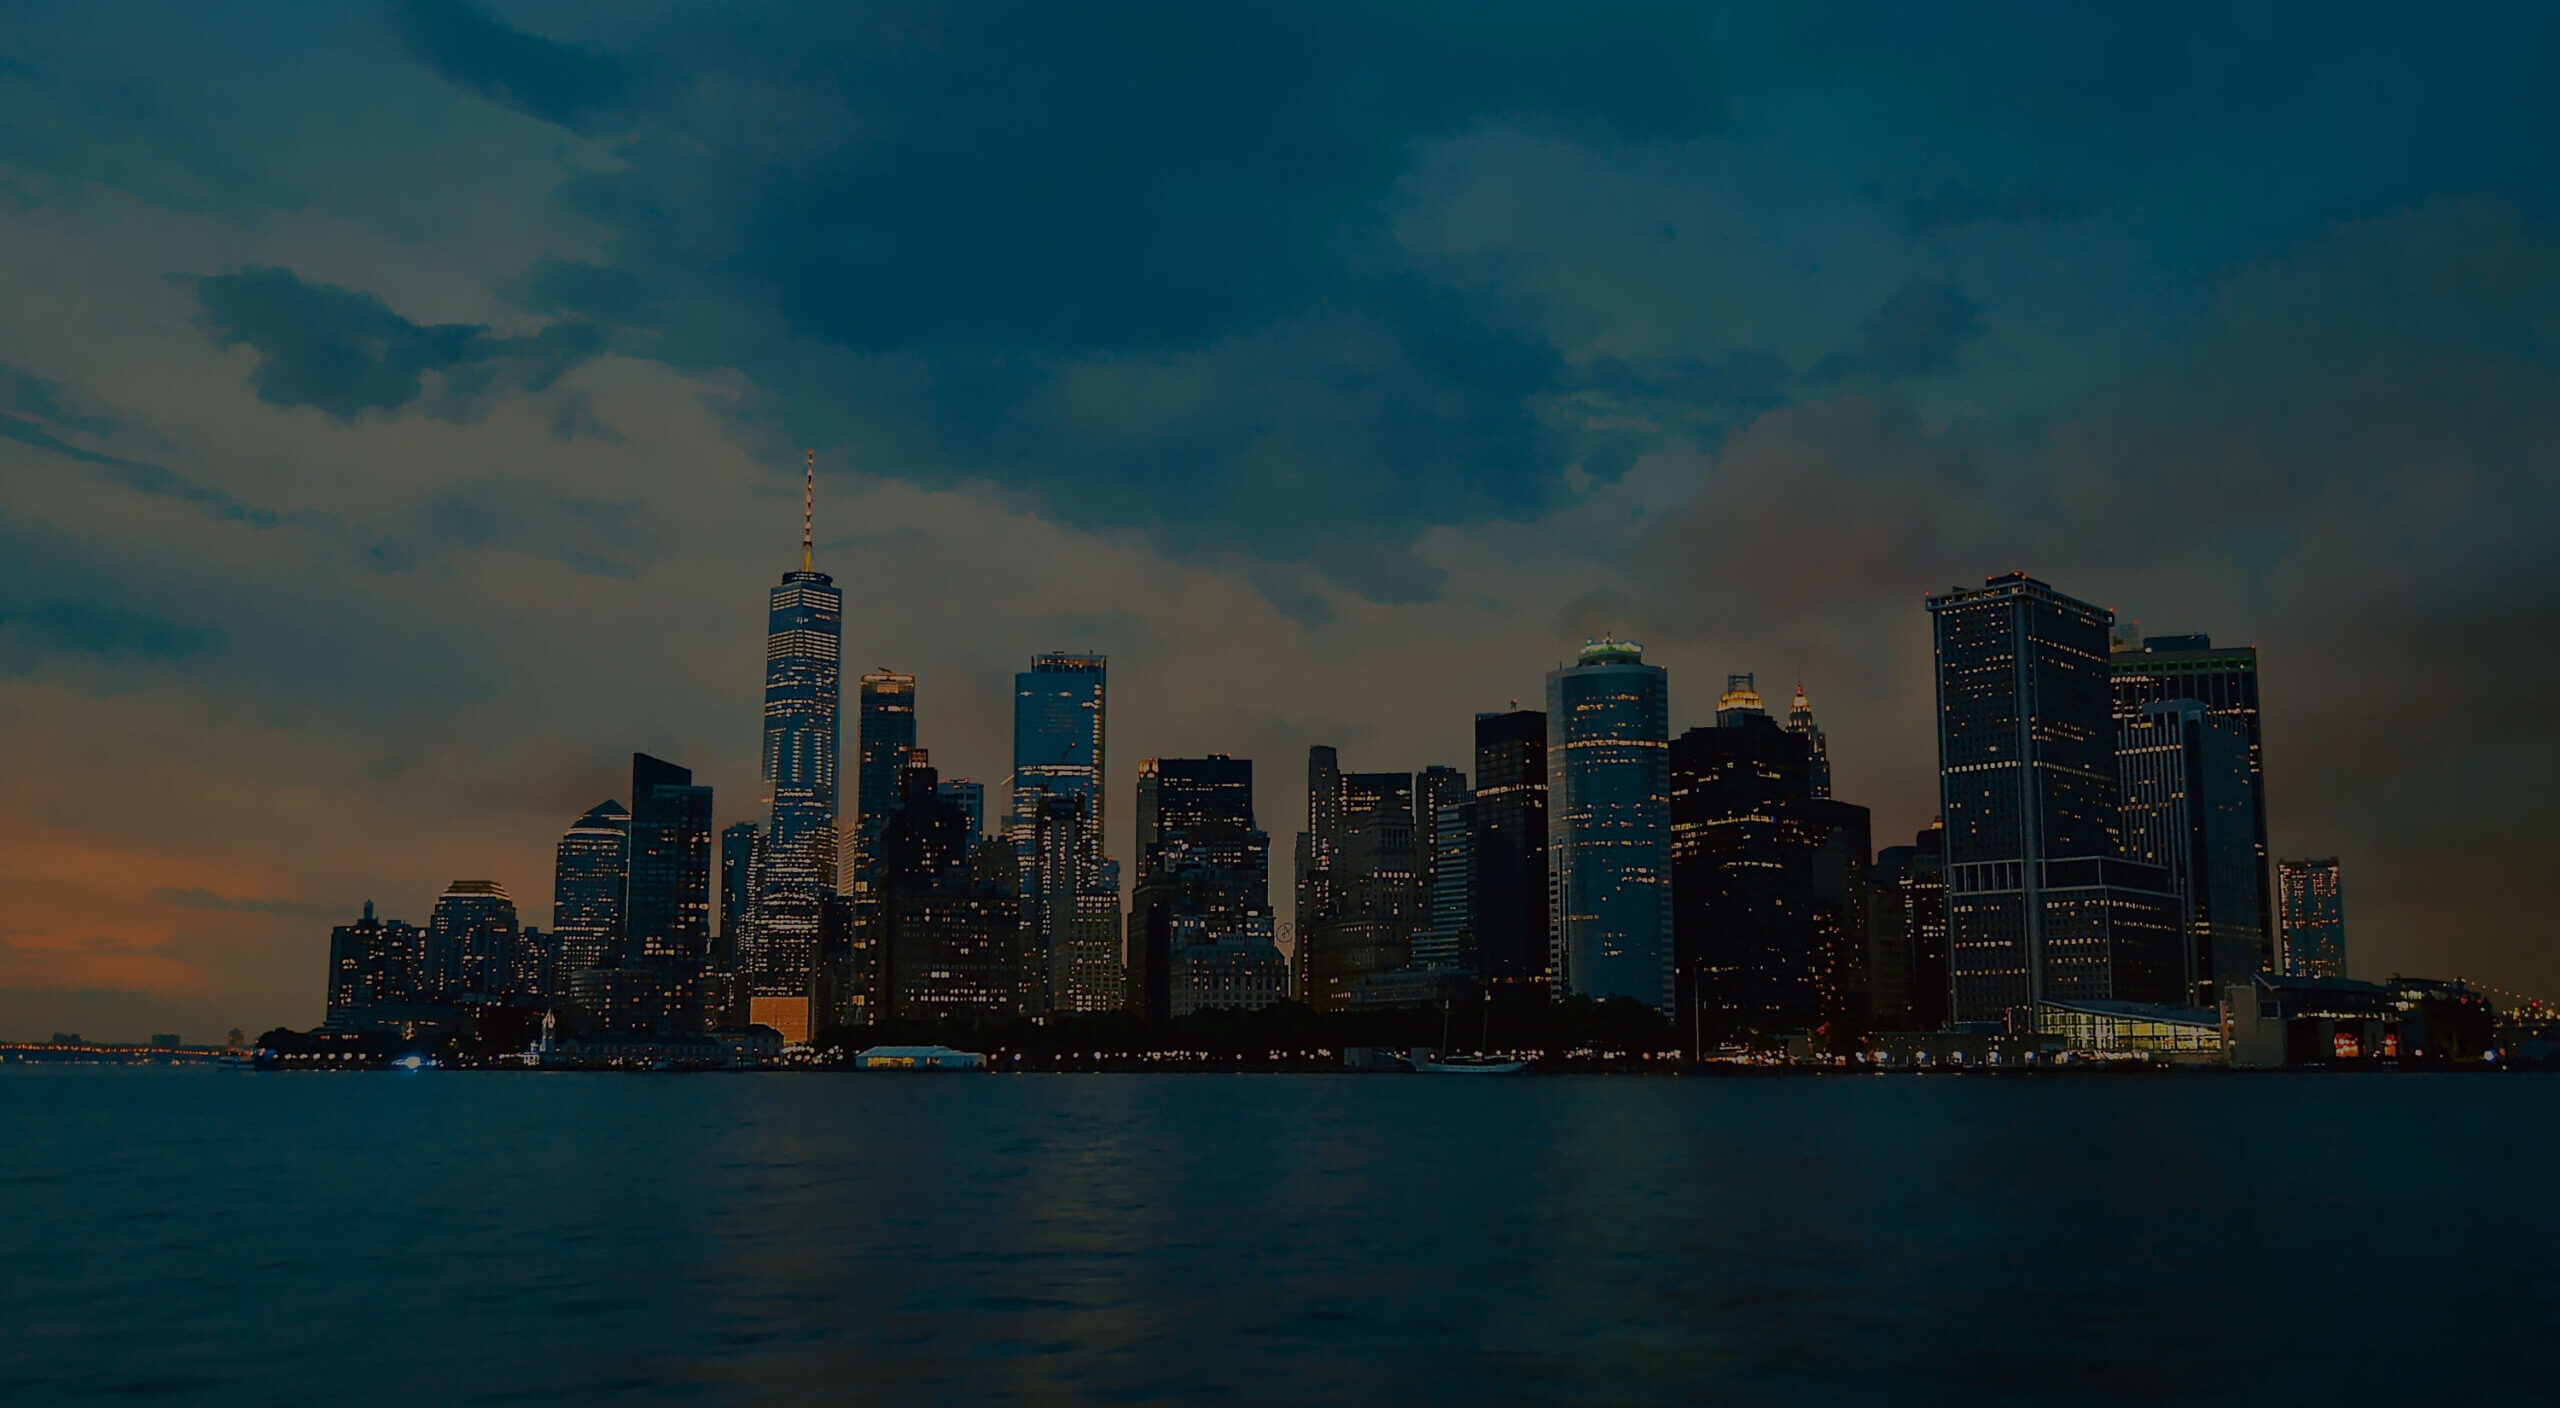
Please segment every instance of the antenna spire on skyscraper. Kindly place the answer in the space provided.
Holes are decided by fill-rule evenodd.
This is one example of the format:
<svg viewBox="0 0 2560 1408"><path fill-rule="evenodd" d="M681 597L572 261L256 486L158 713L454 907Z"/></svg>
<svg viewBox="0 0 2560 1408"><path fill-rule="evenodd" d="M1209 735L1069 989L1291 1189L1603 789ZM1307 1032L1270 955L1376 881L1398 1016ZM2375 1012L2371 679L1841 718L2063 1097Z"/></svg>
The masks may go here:
<svg viewBox="0 0 2560 1408"><path fill-rule="evenodd" d="M804 488L804 531L802 572L813 571L814 509L814 448L806 451L806 476Z"/></svg>

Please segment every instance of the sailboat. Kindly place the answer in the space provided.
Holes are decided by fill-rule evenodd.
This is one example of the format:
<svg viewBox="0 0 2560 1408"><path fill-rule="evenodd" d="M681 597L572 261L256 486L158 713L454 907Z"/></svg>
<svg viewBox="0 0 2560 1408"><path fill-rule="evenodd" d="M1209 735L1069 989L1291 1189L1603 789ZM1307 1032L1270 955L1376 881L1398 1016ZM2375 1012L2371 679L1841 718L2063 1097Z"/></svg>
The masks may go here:
<svg viewBox="0 0 2560 1408"><path fill-rule="evenodd" d="M1445 1055L1451 1003L1444 998L1444 1023L1442 1052L1415 1051L1407 1058L1417 1072L1427 1074L1472 1075L1512 1075L1526 1071L1527 1061L1483 1054L1483 1048L1489 1045L1489 1029L1492 1003L1485 1001L1485 1029L1478 1056Z"/></svg>

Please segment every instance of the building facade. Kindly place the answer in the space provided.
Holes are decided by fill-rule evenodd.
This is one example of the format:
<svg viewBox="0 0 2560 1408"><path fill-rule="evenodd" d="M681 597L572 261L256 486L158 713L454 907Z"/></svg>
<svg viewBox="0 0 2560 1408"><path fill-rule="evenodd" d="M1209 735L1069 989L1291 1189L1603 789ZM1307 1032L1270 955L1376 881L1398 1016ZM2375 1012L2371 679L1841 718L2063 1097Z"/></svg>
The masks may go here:
<svg viewBox="0 0 2560 1408"><path fill-rule="evenodd" d="M2151 702L2117 716L2118 771L2123 798L2123 841L2127 856L2164 868L2182 909L2189 1006L2211 1010L2219 1006L2220 988L2272 967L2272 945L2261 926L2264 905L2247 737L2236 719L2212 713L2199 700L2177 699Z"/></svg>
<svg viewBox="0 0 2560 1408"><path fill-rule="evenodd" d="M2135 718L2146 705L2180 699L2198 701L2212 717L2237 726L2244 738L2260 910L2258 931L2271 940L2276 932L2259 696L2258 652L2254 646L2216 647L2206 634L2140 636L2129 632L2114 642L2110 657L2114 709L2120 722Z"/></svg>
<svg viewBox="0 0 2560 1408"><path fill-rule="evenodd" d="M2035 1005L2044 1000L2106 1000L2176 1004L2186 997L2184 927L2164 869L2123 857L2108 642L2113 615L2017 572L1926 599L1933 625L1941 805L1949 902L1951 1020L2005 1022L2014 1030L2031 1030Z"/></svg>
<svg viewBox="0 0 2560 1408"><path fill-rule="evenodd" d="M823 900L837 890L842 594L828 575L813 568L814 453L808 471L802 558L798 571L786 572L769 597L761 771L768 813L746 981L755 997L806 995L813 983Z"/></svg>
<svg viewBox="0 0 2560 1408"><path fill-rule="evenodd" d="M1633 999L1667 1012L1674 1008L1670 848L1667 673L1643 662L1640 645L1605 639L1587 644L1573 663L1548 674L1548 862L1551 874L1550 967L1556 989L1575 996Z"/></svg>
<svg viewBox="0 0 2560 1408"><path fill-rule="evenodd" d="M1138 872L1129 913L1127 947L1132 1013L1160 1021L1217 1006L1269 1005L1261 994L1286 973L1276 942L1276 918L1269 894L1269 836L1256 825L1251 760L1215 755L1194 759L1150 759L1140 765L1136 792Z"/></svg>
<svg viewBox="0 0 2560 1408"><path fill-rule="evenodd" d="M588 810L564 832L555 852L553 923L558 981L563 987L574 972L620 965L630 813L619 802L609 799Z"/></svg>
<svg viewBox="0 0 2560 1408"><path fill-rule="evenodd" d="M1475 786L1467 823L1471 870L1467 920L1475 951L1472 969L1491 995L1510 1000L1542 998L1550 989L1548 839L1548 716L1539 710L1512 710L1474 716Z"/></svg>
<svg viewBox="0 0 2560 1408"><path fill-rule="evenodd" d="M2279 906L2283 972L2290 976L2312 978L2346 978L2347 972L2339 860L2331 858L2284 861L2278 868Z"/></svg>
<svg viewBox="0 0 2560 1408"><path fill-rule="evenodd" d="M621 971L640 975L613 988L620 1020L636 1020L654 1030L696 1030L704 1023L703 978L710 957L713 898L713 789L693 784L690 770L646 754L635 754L625 897ZM634 1008L621 999L635 992L643 999Z"/></svg>

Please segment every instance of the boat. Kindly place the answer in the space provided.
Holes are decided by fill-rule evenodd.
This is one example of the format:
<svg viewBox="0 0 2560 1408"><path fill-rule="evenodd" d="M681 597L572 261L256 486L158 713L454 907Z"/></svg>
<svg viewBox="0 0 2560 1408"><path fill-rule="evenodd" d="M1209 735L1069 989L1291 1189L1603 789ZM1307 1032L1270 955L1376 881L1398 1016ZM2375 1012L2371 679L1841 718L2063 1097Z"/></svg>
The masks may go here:
<svg viewBox="0 0 2560 1408"><path fill-rule="evenodd" d="M1527 1061L1486 1055L1470 1056L1445 1056L1417 1054L1410 1059L1415 1070L1425 1074L1478 1075L1504 1075L1519 1074L1527 1069Z"/></svg>

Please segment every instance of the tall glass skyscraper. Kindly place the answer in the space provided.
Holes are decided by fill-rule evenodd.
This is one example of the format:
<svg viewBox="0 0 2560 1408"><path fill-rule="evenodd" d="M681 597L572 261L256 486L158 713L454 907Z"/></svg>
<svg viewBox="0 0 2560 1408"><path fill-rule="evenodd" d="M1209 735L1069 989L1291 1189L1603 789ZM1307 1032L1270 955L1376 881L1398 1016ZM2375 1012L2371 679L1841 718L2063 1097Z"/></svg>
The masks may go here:
<svg viewBox="0 0 2560 1408"><path fill-rule="evenodd" d="M2214 646L2206 634L2129 637L2115 643L2110 658L2115 715L2120 725L2138 717L2145 705L2183 699L2199 702L2213 716L2237 726L2244 736L2260 911L2259 930L2271 940L2275 932L2275 894L2268 843L2267 812L2259 702L2257 649L2253 646Z"/></svg>
<svg viewBox="0 0 2560 1408"><path fill-rule="evenodd" d="M1125 1000L1122 984L1112 979L1123 967L1117 864L1104 854L1107 693L1107 657L1091 653L1050 652L1034 656L1031 669L1016 675L1013 761L1006 832L1015 847L1025 893L1025 942L1037 949L1032 961L1063 978L1049 996L1055 1010L1083 1012L1108 1010ZM1057 825L1072 825L1072 874L1060 873ZM1066 931L1034 922L1034 912L1063 917Z"/></svg>
<svg viewBox="0 0 2560 1408"><path fill-rule="evenodd" d="M626 965L666 964L701 965L710 953L712 898L712 788L693 785L690 770L642 753L633 755L633 791L624 914Z"/></svg>
<svg viewBox="0 0 2560 1408"><path fill-rule="evenodd" d="M823 899L836 889L842 595L828 575L813 569L814 453L805 490L803 554L799 570L785 573L770 595L761 773L769 803L765 861L755 908L752 992L762 997L808 993L813 976Z"/></svg>
<svg viewBox="0 0 2560 1408"><path fill-rule="evenodd" d="M909 754L917 745L917 681L912 674L883 670L864 673L859 682L857 732L857 856L876 856L878 835L900 805L902 773Z"/></svg>
<svg viewBox="0 0 2560 1408"><path fill-rule="evenodd" d="M1016 675L1012 788L1038 787L1053 795L1080 795L1087 798L1087 823L1098 838L1104 829L1107 658L1101 655L1054 652L1035 656L1030 670Z"/></svg>
<svg viewBox="0 0 2560 1408"><path fill-rule="evenodd" d="M2124 802L2124 843L2128 856L2164 867L2180 900L2189 935L2185 953L2192 1005L2214 1010L2226 988L2243 990L2255 973L2270 967L2271 944L2261 927L2262 902L2247 737L2239 722L2189 698L2145 703L2131 718L2118 714L2118 764Z"/></svg>
<svg viewBox="0 0 2560 1408"><path fill-rule="evenodd" d="M2112 612L2064 595L2019 572L1925 600L1933 625L1942 809L1949 911L1951 1020L2007 1022L2015 1030L2032 1029L2035 1004L2048 999L2105 1000L2179 1004L2187 1000L2182 924L2166 870L2124 856L2108 651Z"/></svg>
<svg viewBox="0 0 2560 1408"><path fill-rule="evenodd" d="M1668 1012L1673 1004L1673 947L1669 860L1667 672L1644 663L1637 644L1606 639L1585 645L1574 664L1548 673L1549 862L1551 873L1550 959L1557 989L1569 995L1632 998Z"/></svg>
<svg viewBox="0 0 2560 1408"><path fill-rule="evenodd" d="M559 986L564 989L575 972L619 966L629 814L617 801L607 800L590 809L565 832L557 847L552 928L558 948Z"/></svg>

